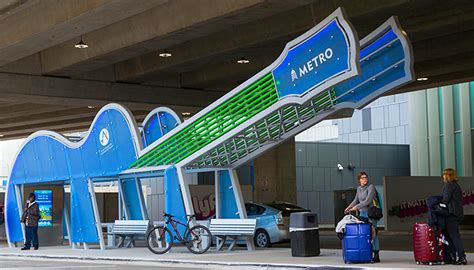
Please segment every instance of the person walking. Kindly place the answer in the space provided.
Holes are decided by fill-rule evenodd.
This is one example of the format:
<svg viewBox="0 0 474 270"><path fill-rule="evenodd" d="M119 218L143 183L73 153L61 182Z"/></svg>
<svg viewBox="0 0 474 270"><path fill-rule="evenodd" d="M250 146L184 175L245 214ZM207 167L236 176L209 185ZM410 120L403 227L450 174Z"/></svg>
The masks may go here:
<svg viewBox="0 0 474 270"><path fill-rule="evenodd" d="M376 190L373 184L369 184L369 179L367 173L362 171L358 175L359 186L358 186L356 195L353 201L347 207L344 212L347 214L351 211L359 211L359 216L368 218L368 211L369 207L376 195ZM377 263L380 262L379 249L379 240L376 234L373 241L373 262ZM370 221L376 229L378 220L376 220L369 218L369 223Z"/></svg>
<svg viewBox="0 0 474 270"><path fill-rule="evenodd" d="M444 170L442 175L444 184L442 192L442 198L441 203L445 204L449 212L449 216L446 217L445 222L445 235L449 244L447 247L448 252L446 260L451 262L456 265L466 265L467 262L462 241L460 235L459 224L462 220L464 216L463 207L463 197L461 188L457 182L458 180L455 169L448 168ZM457 261L456 258L456 252L457 254Z"/></svg>
<svg viewBox="0 0 474 270"><path fill-rule="evenodd" d="M27 199L23 212L21 219L21 223L24 223L25 227L25 235L26 237L24 245L20 250L29 250L31 247L31 243L36 251L39 248L38 231L38 222L40 218L39 207L35 200L35 193L30 193Z"/></svg>

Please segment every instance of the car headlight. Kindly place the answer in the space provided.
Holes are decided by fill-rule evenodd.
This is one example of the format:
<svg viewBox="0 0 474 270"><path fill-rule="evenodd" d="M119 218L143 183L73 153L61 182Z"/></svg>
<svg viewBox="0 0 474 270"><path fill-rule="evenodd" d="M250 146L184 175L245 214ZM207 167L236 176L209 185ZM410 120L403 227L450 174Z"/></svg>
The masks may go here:
<svg viewBox="0 0 474 270"><path fill-rule="evenodd" d="M281 212L278 212L274 217L277 224L283 224L283 217Z"/></svg>

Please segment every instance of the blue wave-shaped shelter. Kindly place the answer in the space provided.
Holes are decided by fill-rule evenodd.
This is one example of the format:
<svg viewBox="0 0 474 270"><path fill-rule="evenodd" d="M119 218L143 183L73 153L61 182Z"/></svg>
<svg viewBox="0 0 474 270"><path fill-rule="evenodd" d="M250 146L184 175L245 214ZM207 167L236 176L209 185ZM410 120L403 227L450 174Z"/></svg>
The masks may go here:
<svg viewBox="0 0 474 270"><path fill-rule="evenodd" d="M20 189L21 185L35 185L56 182L69 183L71 188L71 233L70 237L72 242L99 242L98 230L96 226L100 221L95 220L89 190L89 181L98 178L117 175L137 159L138 153L142 146L137 124L127 109L117 104L109 104L101 109L95 118L89 130L82 140L74 143L60 134L49 131L38 131L27 138L21 147L14 162L8 182L5 201L6 205L6 229L9 243L23 241L23 231L20 223L21 203Z"/></svg>

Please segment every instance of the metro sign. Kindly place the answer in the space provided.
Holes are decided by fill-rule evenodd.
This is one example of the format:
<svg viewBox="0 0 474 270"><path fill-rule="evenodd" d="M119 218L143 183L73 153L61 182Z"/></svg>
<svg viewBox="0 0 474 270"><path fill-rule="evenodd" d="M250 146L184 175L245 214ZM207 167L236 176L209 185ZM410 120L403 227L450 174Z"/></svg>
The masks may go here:
<svg viewBox="0 0 474 270"><path fill-rule="evenodd" d="M290 47L283 59L279 64L272 72L279 98L283 98L289 96L301 96L332 79L357 68L355 63L351 66L351 45L347 35L354 35L349 27L344 27L340 22L344 20L340 16L331 18L322 28L316 29L312 29L312 34ZM353 59L358 55L352 55Z"/></svg>

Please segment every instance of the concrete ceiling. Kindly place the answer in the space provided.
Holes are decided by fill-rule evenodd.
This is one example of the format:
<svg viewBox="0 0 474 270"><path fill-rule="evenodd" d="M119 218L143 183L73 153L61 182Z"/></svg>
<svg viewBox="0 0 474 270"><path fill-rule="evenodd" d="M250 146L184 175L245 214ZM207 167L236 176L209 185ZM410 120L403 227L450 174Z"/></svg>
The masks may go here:
<svg viewBox="0 0 474 270"><path fill-rule="evenodd" d="M465 81L474 80L474 0L445 0L300 0L296 1L276 0L92 0L73 1L53 0L6 0L0 3L0 140L24 137L37 130L49 129L61 132L86 130L100 106L112 102L124 104L132 110L140 122L151 108L168 105L179 113L188 112L195 113L275 60L287 42L313 26L340 6L344 6L361 39L392 15L397 15L413 44L415 55L415 70L418 77L429 77L427 81L415 82L395 92L404 92ZM73 48L81 37L90 46L86 49ZM241 57L247 57L251 63L244 65L235 63ZM173 57L161 58L158 54L164 50L171 52Z"/></svg>

